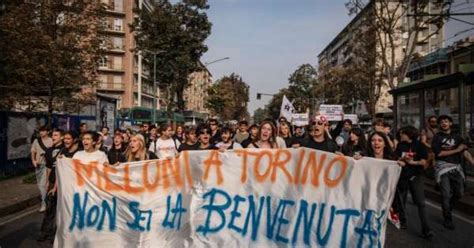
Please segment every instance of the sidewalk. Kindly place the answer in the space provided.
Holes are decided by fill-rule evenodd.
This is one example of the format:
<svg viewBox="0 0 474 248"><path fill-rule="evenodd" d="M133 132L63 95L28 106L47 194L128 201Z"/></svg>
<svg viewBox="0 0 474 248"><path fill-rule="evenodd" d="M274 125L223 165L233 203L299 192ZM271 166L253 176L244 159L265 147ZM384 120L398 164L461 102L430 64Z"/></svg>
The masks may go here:
<svg viewBox="0 0 474 248"><path fill-rule="evenodd" d="M0 182L0 218L17 212L37 204L41 202L40 195L38 188L36 183L30 184L23 183L24 176L21 176L9 179Z"/></svg>

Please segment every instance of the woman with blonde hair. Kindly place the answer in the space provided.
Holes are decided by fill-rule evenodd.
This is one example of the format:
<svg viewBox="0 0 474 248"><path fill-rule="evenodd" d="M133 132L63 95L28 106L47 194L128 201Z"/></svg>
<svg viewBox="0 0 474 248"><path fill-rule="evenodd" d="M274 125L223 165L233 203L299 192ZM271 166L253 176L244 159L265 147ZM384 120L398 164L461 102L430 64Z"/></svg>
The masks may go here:
<svg viewBox="0 0 474 248"><path fill-rule="evenodd" d="M147 150L144 137L140 134L136 134L131 136L129 145L126 151L125 152L126 161L131 162L148 160L157 159L157 157L154 153Z"/></svg>

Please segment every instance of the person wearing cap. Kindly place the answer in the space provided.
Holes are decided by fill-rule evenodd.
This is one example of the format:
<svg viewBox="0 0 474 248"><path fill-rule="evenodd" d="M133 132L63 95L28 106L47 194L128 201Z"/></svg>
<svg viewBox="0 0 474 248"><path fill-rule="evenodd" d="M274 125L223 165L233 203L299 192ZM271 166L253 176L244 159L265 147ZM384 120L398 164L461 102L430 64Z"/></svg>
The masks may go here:
<svg viewBox="0 0 474 248"><path fill-rule="evenodd" d="M444 220L443 224L446 229L453 230L455 229L452 217L452 210L453 206L462 196L464 192L464 183L465 177L461 165L463 153L468 148L464 143L464 141L461 136L453 133L451 129L453 122L452 118L446 115L442 115L438 117L439 132L434 135L431 146L436 157L435 172L435 178L439 185L442 197L442 209Z"/></svg>
<svg viewBox="0 0 474 248"><path fill-rule="evenodd" d="M36 177L38 188L40 192L42 203L39 211L43 213L46 209L46 205L45 201L47 192L47 187L46 189L47 184L46 167L45 153L48 148L52 146L53 143L51 138L48 135L48 129L44 126L39 128L39 137L33 141L31 149L31 160L33 165L35 169Z"/></svg>
<svg viewBox="0 0 474 248"><path fill-rule="evenodd" d="M305 147L334 153L338 152L339 147L329 136L326 129L327 121L323 116L316 116L315 121L312 122L310 128L310 137L303 142L301 146Z"/></svg>

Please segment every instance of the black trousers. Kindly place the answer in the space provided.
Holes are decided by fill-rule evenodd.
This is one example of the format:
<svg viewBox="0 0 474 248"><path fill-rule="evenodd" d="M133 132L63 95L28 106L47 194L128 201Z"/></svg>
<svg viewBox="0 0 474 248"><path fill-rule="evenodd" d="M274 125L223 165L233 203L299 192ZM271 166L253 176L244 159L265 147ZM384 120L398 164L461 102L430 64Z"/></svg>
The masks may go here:
<svg viewBox="0 0 474 248"><path fill-rule="evenodd" d="M452 221L452 210L455 204L462 196L464 192L464 181L460 173L455 170L453 170L444 174L440 177L440 181L439 185L442 196L442 206L443 214L445 221Z"/></svg>
<svg viewBox="0 0 474 248"><path fill-rule="evenodd" d="M422 233L430 232L430 229L427 218L425 203L424 184L421 176L413 176L409 178L400 178L399 182L397 186L397 192L395 196L395 210L399 213L400 223L406 223L406 206L408 191L409 191L411 195L415 205L417 206L419 219L420 219Z"/></svg>
<svg viewBox="0 0 474 248"><path fill-rule="evenodd" d="M46 209L41 226L40 237L52 241L54 241L56 230L56 214L57 198L56 194L52 195L48 194L46 198Z"/></svg>

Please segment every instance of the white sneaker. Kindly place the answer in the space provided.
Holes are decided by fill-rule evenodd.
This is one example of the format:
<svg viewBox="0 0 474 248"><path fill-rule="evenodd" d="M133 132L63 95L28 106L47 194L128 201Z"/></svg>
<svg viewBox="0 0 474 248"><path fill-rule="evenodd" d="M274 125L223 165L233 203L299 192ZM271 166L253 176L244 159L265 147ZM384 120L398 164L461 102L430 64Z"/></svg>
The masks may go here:
<svg viewBox="0 0 474 248"><path fill-rule="evenodd" d="M43 202L39 211L40 212L45 212L46 210L46 204L44 203Z"/></svg>

